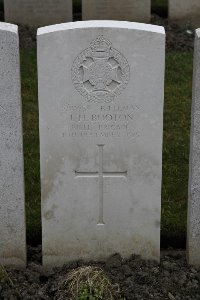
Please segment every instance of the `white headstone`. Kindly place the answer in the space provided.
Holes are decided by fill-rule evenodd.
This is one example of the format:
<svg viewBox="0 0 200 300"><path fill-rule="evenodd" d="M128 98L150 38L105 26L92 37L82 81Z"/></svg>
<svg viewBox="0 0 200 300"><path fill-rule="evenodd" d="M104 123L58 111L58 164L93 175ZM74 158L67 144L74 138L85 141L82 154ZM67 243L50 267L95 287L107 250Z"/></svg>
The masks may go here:
<svg viewBox="0 0 200 300"><path fill-rule="evenodd" d="M193 86L193 94L192 113L191 130L190 153L190 160L189 167L190 165L189 180L188 219L187 250L188 262L193 265L200 265L200 29L196 30L195 46L194 63Z"/></svg>
<svg viewBox="0 0 200 300"><path fill-rule="evenodd" d="M39 29L38 34L39 105L40 117L41 169L42 193L43 259L44 265L60 265L73 259L102 259L118 251L123 257L127 257L133 253L140 254L144 257L159 260L160 250L160 219L161 197L162 151L163 96L165 44L165 36L163 27L126 22L106 21L87 21L58 25Z"/></svg>
<svg viewBox="0 0 200 300"><path fill-rule="evenodd" d="M72 0L13 0L4 0L5 21L17 24L25 24L36 27L54 24L72 21L73 16L72 15Z"/></svg>
<svg viewBox="0 0 200 300"><path fill-rule="evenodd" d="M22 124L21 103L19 57L19 52L18 31L17 26L0 22L0 143L1 147L0 156L0 239L0 263L6 265L21 266L25 266L26 262L25 229L24 187L23 153L22 146Z"/></svg>
<svg viewBox="0 0 200 300"><path fill-rule="evenodd" d="M191 23L198 24L200 24L200 20L199 22L200 16L200 1L198 0L169 0L169 18L172 20L177 21L181 21L185 22L187 21Z"/></svg>
<svg viewBox="0 0 200 300"><path fill-rule="evenodd" d="M145 22L149 22L151 17L151 0L100 0L82 0L82 20L119 20L124 21Z"/></svg>

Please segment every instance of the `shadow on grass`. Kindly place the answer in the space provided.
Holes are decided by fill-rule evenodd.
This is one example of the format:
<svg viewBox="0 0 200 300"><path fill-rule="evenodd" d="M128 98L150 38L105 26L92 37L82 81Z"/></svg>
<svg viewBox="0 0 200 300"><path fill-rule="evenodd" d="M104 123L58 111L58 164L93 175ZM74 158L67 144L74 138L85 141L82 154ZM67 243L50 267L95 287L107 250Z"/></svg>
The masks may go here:
<svg viewBox="0 0 200 300"><path fill-rule="evenodd" d="M151 8L151 12L152 14L156 14L161 17L163 18L167 18L168 16L168 0L152 0L151 5L152 5Z"/></svg>
<svg viewBox="0 0 200 300"><path fill-rule="evenodd" d="M40 208L41 204L40 199L40 176L39 153L39 140L38 111L37 88L36 49L29 51L21 51L21 65L22 87L22 95L23 117L24 141L24 157L25 179L26 212L27 230L27 243L33 245L41 243L41 217Z"/></svg>

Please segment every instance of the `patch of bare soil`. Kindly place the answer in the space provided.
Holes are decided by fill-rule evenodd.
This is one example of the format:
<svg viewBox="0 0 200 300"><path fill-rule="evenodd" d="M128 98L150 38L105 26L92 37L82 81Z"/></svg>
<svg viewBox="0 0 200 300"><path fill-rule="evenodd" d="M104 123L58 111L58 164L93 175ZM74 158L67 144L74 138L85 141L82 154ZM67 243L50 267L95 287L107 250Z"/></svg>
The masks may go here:
<svg viewBox="0 0 200 300"><path fill-rule="evenodd" d="M189 24L178 24L170 22L168 19L161 18L156 15L152 15L151 23L155 25L163 26L165 28L166 34L166 52L173 52L171 51L180 52L184 52L193 51L194 45L194 31L195 31L193 26Z"/></svg>
<svg viewBox="0 0 200 300"><path fill-rule="evenodd" d="M160 264L154 261L147 261L143 260L138 256L134 255L124 261L118 253L110 257L104 263L93 262L85 263L81 261L72 262L67 264L61 268L56 268L50 271L44 269L41 265L41 247L35 248L29 248L29 262L26 270L16 270L9 268L5 269L11 281L0 281L0 299L5 300L14 300L21 299L25 300L66 299L70 300L67 289L62 289L62 283L65 279L68 272L73 269L82 266L97 266L103 269L111 280L113 284L119 284L122 297L127 300L147 300L151 299L156 300L196 300L200 299L200 268L191 267L186 264L185 251L170 250L161 253L161 260Z"/></svg>

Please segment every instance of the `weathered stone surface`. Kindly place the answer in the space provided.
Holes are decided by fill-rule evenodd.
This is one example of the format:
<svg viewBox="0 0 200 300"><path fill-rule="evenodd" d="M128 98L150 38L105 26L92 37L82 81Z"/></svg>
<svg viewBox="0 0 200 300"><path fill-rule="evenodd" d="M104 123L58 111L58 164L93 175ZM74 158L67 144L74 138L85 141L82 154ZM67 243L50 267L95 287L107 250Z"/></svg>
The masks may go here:
<svg viewBox="0 0 200 300"><path fill-rule="evenodd" d="M200 25L200 1L198 0L169 0L169 17L171 20L183 22L185 23L187 21L191 23Z"/></svg>
<svg viewBox="0 0 200 300"><path fill-rule="evenodd" d="M95 0L82 0L82 14L83 20L117 20L126 21L145 22L149 22L151 17L151 0L101 0L103 1Z"/></svg>
<svg viewBox="0 0 200 300"><path fill-rule="evenodd" d="M72 0L13 0L4 0L5 21L17 24L25 24L36 27L54 24L72 21Z"/></svg>
<svg viewBox="0 0 200 300"><path fill-rule="evenodd" d="M25 266L26 262L25 231L24 187L23 153L22 146L22 126L21 103L20 81L19 62L18 30L17 26L0 22L0 143L1 147L0 156L0 227L0 263L6 265Z"/></svg>
<svg viewBox="0 0 200 300"><path fill-rule="evenodd" d="M196 29L195 46L194 63L193 86L193 94L192 113L191 130L190 153L190 162L189 181L188 218L187 250L188 260L189 263L195 265L200 265L200 29Z"/></svg>
<svg viewBox="0 0 200 300"><path fill-rule="evenodd" d="M118 251L125 258L133 253L140 254L144 257L159 260L160 250L160 218L161 196L162 148L163 99L165 36L163 27L126 22L104 21L87 21L40 28L38 34L38 53L41 162L42 200L43 259L45 265L60 265L74 259L102 259Z"/></svg>

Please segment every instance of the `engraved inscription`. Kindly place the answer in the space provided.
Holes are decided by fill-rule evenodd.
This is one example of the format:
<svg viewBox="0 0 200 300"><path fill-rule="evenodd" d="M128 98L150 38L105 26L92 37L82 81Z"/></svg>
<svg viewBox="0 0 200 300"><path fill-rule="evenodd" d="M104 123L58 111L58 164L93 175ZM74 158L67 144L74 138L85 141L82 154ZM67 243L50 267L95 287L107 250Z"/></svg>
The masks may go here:
<svg viewBox="0 0 200 300"><path fill-rule="evenodd" d="M79 105L73 105L67 104L63 107L63 111L64 117L67 122L67 124L62 132L63 137L69 136L67 137L77 138L81 137L85 138L94 137L115 138L124 137L134 140L141 135L139 133L135 128L135 118L138 114L140 108L137 104L127 105L119 105L97 104L91 103L93 104ZM93 109L94 105L95 105L96 110Z"/></svg>
<svg viewBox="0 0 200 300"><path fill-rule="evenodd" d="M98 171L94 172L85 172L75 171L75 176L79 178L84 177L89 177L98 178L99 186L99 219L97 225L104 225L103 210L103 204L104 186L103 188L104 179L105 177L114 178L118 177L122 178L126 178L127 176L127 171L117 172L104 172L103 169L103 149L104 145L96 145L98 146L99 156L99 167Z"/></svg>
<svg viewBox="0 0 200 300"><path fill-rule="evenodd" d="M113 101L115 97L119 95L126 87L129 81L130 75L130 68L128 63L125 57L117 50L113 48L111 42L103 37L104 36L100 36L92 42L89 48L80 53L73 63L72 70L72 81L75 87L80 94L89 102L107 103Z"/></svg>

